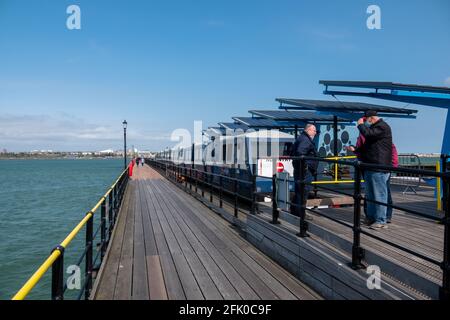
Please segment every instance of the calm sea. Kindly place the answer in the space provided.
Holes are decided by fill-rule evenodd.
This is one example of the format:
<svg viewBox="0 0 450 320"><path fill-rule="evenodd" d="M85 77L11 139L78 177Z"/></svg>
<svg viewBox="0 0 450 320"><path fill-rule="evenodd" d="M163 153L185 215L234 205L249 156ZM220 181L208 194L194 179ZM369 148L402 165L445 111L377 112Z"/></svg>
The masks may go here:
<svg viewBox="0 0 450 320"><path fill-rule="evenodd" d="M122 171L123 161L119 159L100 159L96 160L0 160L0 299L10 299L34 272L49 254L52 248L59 244L83 217L88 210L93 207ZM84 237L84 228L79 235L69 246L66 250L65 265L74 264L83 251ZM41 282L29 295L29 299L50 299L50 269ZM68 298L76 296L79 291L73 290L68 293ZM94 229L98 225L98 212Z"/></svg>

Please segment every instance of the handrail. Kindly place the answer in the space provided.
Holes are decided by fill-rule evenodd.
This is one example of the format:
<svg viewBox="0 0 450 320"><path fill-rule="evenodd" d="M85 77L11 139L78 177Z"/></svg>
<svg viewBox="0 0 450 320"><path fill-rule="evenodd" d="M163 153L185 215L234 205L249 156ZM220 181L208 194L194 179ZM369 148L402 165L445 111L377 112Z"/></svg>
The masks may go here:
<svg viewBox="0 0 450 320"><path fill-rule="evenodd" d="M35 286L41 280L43 276L48 270L63 253L65 248L67 248L72 241L78 234L82 228L86 225L89 220L93 218L94 214L99 207L105 202L107 198L119 183L123 177L127 175L128 169L125 169L107 191L96 204L77 225L66 237L52 252L49 256L41 265L36 271L27 281L17 293L13 296L12 300L24 300Z"/></svg>

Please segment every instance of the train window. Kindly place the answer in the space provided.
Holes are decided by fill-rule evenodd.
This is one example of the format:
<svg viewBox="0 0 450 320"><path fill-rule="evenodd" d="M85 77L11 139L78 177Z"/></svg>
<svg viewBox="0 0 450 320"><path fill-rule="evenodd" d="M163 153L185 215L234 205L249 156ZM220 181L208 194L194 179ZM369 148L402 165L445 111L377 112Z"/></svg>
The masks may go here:
<svg viewBox="0 0 450 320"><path fill-rule="evenodd" d="M211 157L214 158L215 156L215 148L213 148L211 152Z"/></svg>
<svg viewBox="0 0 450 320"><path fill-rule="evenodd" d="M285 142L287 143L282 143L281 145L282 155L285 156L289 156L291 153L291 149L293 145L293 143L289 142Z"/></svg>
<svg viewBox="0 0 450 320"><path fill-rule="evenodd" d="M269 138L267 141L267 156L270 157L272 156L271 144L271 140Z"/></svg>
<svg viewBox="0 0 450 320"><path fill-rule="evenodd" d="M226 159L227 150L227 146L225 142L224 142L222 146L222 159L223 163L225 163L227 158Z"/></svg>

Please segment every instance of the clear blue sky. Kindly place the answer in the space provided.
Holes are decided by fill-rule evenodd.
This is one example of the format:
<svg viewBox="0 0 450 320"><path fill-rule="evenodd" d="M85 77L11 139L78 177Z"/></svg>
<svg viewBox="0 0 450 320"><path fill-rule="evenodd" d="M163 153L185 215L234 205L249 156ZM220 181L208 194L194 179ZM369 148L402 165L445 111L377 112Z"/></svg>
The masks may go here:
<svg viewBox="0 0 450 320"><path fill-rule="evenodd" d="M67 150L97 150L122 147L121 122L126 118L129 123L130 143L141 149L157 150L171 144L168 137L174 128L193 129L193 120L203 120L205 127L238 115L245 116L250 108L276 108L275 97L326 99L318 82L322 79L387 81L450 86L450 0L394 1L308 1L222 0L170 1L42 0L38 1L0 0L0 147L14 151L38 149ZM390 120L400 152L440 152L446 110L409 106L420 109L418 120ZM367 8L371 4L380 5L382 15L382 30L368 30L366 26ZM82 30L66 29L66 8L72 4L80 5ZM372 100L376 103L404 105Z"/></svg>

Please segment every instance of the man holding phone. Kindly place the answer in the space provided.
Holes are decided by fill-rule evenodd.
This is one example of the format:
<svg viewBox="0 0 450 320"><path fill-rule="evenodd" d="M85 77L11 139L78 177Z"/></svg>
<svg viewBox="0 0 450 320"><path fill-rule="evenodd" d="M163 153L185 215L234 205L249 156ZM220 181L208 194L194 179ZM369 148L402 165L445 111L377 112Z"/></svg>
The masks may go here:
<svg viewBox="0 0 450 320"><path fill-rule="evenodd" d="M392 165L392 132L390 126L382 119L378 115L376 111L368 110L362 118L358 120L357 125L359 130L365 141L354 147L349 147L349 150L357 153L358 157L362 162L390 166ZM366 223L373 229L378 230L383 228L387 228L387 207L373 202L388 203L388 194L389 172L366 170L364 173L365 186L367 203L367 212Z"/></svg>

